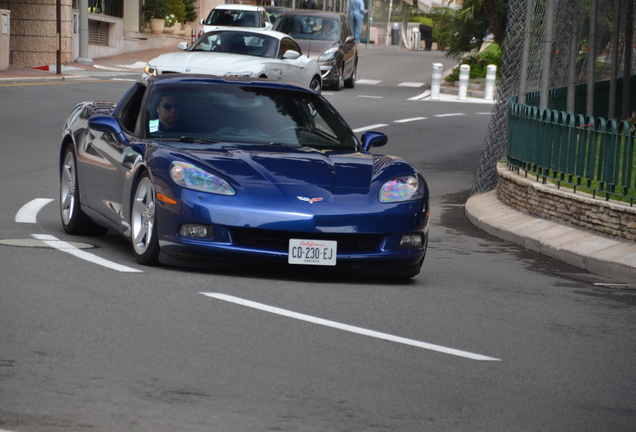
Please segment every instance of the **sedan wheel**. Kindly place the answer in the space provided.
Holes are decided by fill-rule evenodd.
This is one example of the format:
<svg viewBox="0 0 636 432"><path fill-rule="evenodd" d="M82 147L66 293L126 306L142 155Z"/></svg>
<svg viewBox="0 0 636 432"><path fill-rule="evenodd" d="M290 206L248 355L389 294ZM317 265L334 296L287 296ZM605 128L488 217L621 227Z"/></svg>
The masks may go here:
<svg viewBox="0 0 636 432"><path fill-rule="evenodd" d="M140 177L133 199L131 215L131 226L133 253L136 259L140 264L149 265L154 265L158 264L159 248L157 233L155 207L155 193L154 188L147 172Z"/></svg>
<svg viewBox="0 0 636 432"><path fill-rule="evenodd" d="M318 77L314 77L311 82L310 84L310 88L320 95L321 92L321 82L319 78Z"/></svg>
<svg viewBox="0 0 636 432"><path fill-rule="evenodd" d="M107 232L107 228L102 227L94 223L81 211L79 187L77 173L77 165L75 153L72 145L69 145L66 150L61 171L60 184L60 212L63 229L67 234L78 235L82 234L100 236Z"/></svg>
<svg viewBox="0 0 636 432"><path fill-rule="evenodd" d="M347 88L355 88L357 69L357 64L355 64L353 68L353 70L349 79L345 80L344 85Z"/></svg>
<svg viewBox="0 0 636 432"><path fill-rule="evenodd" d="M334 90L336 91L340 91L344 86L344 66L341 66L339 72L336 83L334 85Z"/></svg>

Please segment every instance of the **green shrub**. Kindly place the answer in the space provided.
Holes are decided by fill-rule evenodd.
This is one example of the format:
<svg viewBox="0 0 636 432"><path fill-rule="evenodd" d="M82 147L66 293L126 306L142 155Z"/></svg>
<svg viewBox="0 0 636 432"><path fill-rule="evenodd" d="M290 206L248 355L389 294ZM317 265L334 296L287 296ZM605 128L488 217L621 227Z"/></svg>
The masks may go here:
<svg viewBox="0 0 636 432"><path fill-rule="evenodd" d="M497 44L490 44L485 50L478 54L464 57L461 64L466 64L470 66L470 71L469 80L478 80L485 79L488 65L497 65L497 80L500 76L501 51ZM459 67L454 68L452 73L446 77L446 82L455 82L459 80L459 74L460 72Z"/></svg>

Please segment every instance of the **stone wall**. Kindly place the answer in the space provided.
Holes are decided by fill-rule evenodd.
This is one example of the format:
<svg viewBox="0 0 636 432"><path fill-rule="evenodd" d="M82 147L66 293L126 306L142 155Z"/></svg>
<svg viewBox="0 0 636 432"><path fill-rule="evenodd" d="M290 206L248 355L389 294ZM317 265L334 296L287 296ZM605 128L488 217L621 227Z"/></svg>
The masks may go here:
<svg viewBox="0 0 636 432"><path fill-rule="evenodd" d="M497 190L497 195L502 202L515 209L545 219L578 226L616 238L636 241L636 206L630 207L628 203L613 201L607 201L603 198L594 198L588 194L580 192L573 193L570 189L560 188L551 183L544 184L540 181L536 181L536 176L530 173L511 171L505 161L500 161L497 167L499 180Z"/></svg>
<svg viewBox="0 0 636 432"><path fill-rule="evenodd" d="M56 25L56 0L0 0L0 9L7 9L11 11L10 59L10 64L28 67L38 67L55 64L57 56ZM72 0L61 0L61 41L62 63L66 64L71 61L72 43Z"/></svg>

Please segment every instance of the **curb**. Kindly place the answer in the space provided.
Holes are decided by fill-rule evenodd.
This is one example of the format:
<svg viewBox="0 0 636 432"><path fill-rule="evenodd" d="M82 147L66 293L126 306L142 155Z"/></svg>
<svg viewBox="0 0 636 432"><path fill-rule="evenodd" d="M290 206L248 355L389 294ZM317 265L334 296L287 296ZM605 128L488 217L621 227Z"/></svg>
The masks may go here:
<svg viewBox="0 0 636 432"><path fill-rule="evenodd" d="M564 262L597 275L632 285L636 280L636 243L617 240L593 234L590 232L543 219L537 218L513 209L504 204L498 199L496 190L469 197L465 205L465 214L471 223L482 230L500 239L514 243L528 249Z"/></svg>

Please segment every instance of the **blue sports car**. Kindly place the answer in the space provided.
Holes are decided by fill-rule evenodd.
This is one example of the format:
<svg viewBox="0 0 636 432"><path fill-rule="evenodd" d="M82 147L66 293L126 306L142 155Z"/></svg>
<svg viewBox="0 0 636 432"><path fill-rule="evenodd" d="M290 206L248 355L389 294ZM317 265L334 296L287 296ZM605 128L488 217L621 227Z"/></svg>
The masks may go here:
<svg viewBox="0 0 636 432"><path fill-rule="evenodd" d="M102 235L109 229L131 240L133 254L139 263L149 265L179 259L255 260L290 265L354 266L398 278L411 278L419 273L427 248L429 217L429 192L424 178L414 167L398 157L370 154L371 147L385 145L388 137L378 132L364 132L360 142L338 112L322 96L305 87L263 80L175 74L147 78L134 84L119 102L82 102L75 107L65 122L60 153L60 207L63 229L69 234Z"/></svg>

